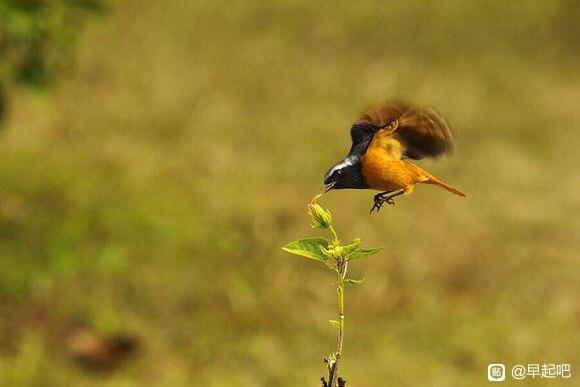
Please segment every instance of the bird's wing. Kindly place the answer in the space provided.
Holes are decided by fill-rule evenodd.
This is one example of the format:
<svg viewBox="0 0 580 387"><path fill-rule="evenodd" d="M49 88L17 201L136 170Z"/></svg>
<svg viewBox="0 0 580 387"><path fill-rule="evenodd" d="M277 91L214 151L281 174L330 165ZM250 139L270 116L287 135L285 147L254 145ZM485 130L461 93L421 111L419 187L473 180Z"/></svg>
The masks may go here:
<svg viewBox="0 0 580 387"><path fill-rule="evenodd" d="M366 153L368 147L376 132L382 127L389 124L394 119L402 115L409 108L405 105L400 103L388 103L380 106L365 113L355 122L351 128L352 147L349 154L352 154L361 156Z"/></svg>
<svg viewBox="0 0 580 387"><path fill-rule="evenodd" d="M365 113L351 128L351 135L353 143L351 150L363 155L374 137L382 128L381 134L400 145L401 157L418 160L427 157L435 157L452 150L454 141L452 133L445 119L433 109L412 107L403 103L395 102L382 105Z"/></svg>
<svg viewBox="0 0 580 387"><path fill-rule="evenodd" d="M444 118L436 111L430 108L421 109L417 108L411 108L398 117L398 126L392 137L402 143L404 149L403 156L412 159L419 160L425 157L435 157L448 152L452 151L454 142L452 131Z"/></svg>

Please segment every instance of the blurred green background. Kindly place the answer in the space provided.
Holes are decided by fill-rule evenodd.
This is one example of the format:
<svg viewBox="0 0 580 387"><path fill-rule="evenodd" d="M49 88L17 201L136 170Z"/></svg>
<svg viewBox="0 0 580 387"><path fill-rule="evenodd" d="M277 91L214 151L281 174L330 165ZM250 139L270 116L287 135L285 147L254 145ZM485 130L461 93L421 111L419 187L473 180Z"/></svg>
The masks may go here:
<svg viewBox="0 0 580 387"><path fill-rule="evenodd" d="M464 200L427 185L370 217L371 191L333 191L320 202L332 211L338 231L345 239L360 235L368 245L385 245L383 253L351 266L355 276L367 278L364 285L347 292L347 332L342 373L353 386L484 386L488 364L571 363L573 379L565 385L578 384L580 333L580 131L580 9L578 1L408 1L404 2L206 1L0 1L0 91L4 117L0 131L0 384L8 386L136 386L316 386L324 371L321 357L335 348L335 329L326 322L335 315L334 277L320 265L285 254L280 245L311 233L304 205L320 188L323 173L349 150L349 126L368 106L399 95L417 103L437 106L456 128L458 143L454 157L420 163L433 174L468 193ZM126 333L139 342L137 352L121 365L95 371L76 361L70 335L78 325L98 339ZM536 380L517 385L558 385L562 380Z"/></svg>

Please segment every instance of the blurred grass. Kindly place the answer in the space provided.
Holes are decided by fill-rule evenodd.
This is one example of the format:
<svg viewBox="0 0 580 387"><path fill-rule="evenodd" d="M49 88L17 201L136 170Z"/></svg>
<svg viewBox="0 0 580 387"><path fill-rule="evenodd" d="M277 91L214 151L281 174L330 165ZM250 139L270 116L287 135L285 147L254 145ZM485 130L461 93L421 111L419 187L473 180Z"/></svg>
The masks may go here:
<svg viewBox="0 0 580 387"><path fill-rule="evenodd" d="M349 150L348 125L368 106L395 95L434 105L447 114L458 131L458 148L453 158L423 163L431 172L467 192L465 201L427 186L376 216L368 216L371 192L334 192L324 198L342 235L362 235L370 245L386 245L385 253L353 268L367 283L348 294L344 374L354 385L441 386L485 385L487 363L572 363L573 374L578 362L580 303L579 236L580 131L577 3L573 1L485 2L379 2L318 4L298 1L248 2L172 1L158 2L110 1L108 17L92 23L83 34L76 66L52 92L12 90L13 105L0 138L0 383L4 385L146 385L269 386L314 385L323 372L320 356L333 348L334 332L325 321L335 313L332 280L322 269L284 254L279 246L308 232L305 204L318 190L324 170ZM139 334L144 348L135 360L110 375L89 374L69 360L63 340L69 322L82 320L102 334L125 330Z"/></svg>

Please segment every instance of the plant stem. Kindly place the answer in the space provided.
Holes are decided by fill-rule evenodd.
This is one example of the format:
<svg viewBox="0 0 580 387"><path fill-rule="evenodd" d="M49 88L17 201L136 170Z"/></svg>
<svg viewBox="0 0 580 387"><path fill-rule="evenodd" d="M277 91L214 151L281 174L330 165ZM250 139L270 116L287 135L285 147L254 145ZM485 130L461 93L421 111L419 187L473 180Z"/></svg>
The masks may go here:
<svg viewBox="0 0 580 387"><path fill-rule="evenodd" d="M329 227L330 232L332 233L333 239L333 244L338 245L339 245L340 242L336 232L332 226L331 224Z"/></svg>
<svg viewBox="0 0 580 387"><path fill-rule="evenodd" d="M345 327L344 322L345 318L344 313L344 301L345 281L349 262L342 257L337 257L337 284L338 306L338 316L339 328L337 340L337 350L335 356L335 364L330 368L329 381L328 386L333 387L337 386L339 377L338 374L340 361L342 353L344 338L344 329ZM333 245L339 246L340 242L337 234L331 224L329 230L333 237Z"/></svg>
<svg viewBox="0 0 580 387"><path fill-rule="evenodd" d="M342 353L344 338L344 329L345 327L344 322L345 318L344 311L344 302L345 280L349 262L343 259L340 263L338 273L337 294L338 292L338 313L339 329L337 341L337 349L335 359L335 363L330 376L329 387L335 387L338 380L339 363L340 363Z"/></svg>

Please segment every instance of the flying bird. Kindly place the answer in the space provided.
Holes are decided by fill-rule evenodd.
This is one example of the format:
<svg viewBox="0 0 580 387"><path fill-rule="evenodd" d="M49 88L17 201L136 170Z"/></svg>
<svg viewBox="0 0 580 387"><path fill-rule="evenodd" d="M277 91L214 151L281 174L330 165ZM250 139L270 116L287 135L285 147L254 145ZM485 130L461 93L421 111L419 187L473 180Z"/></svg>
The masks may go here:
<svg viewBox="0 0 580 387"><path fill-rule="evenodd" d="M382 191L374 196L374 204L370 212L379 211L384 203L394 205L394 197L412 192L416 184L421 183L436 185L456 195L464 197L464 193L440 180L410 161L439 156L452 150L454 141L452 133L445 119L433 109L416 107L398 102L391 102L379 106L363 115L351 128L352 146L347 156L329 169L324 177L324 192L333 189L370 189Z"/></svg>

